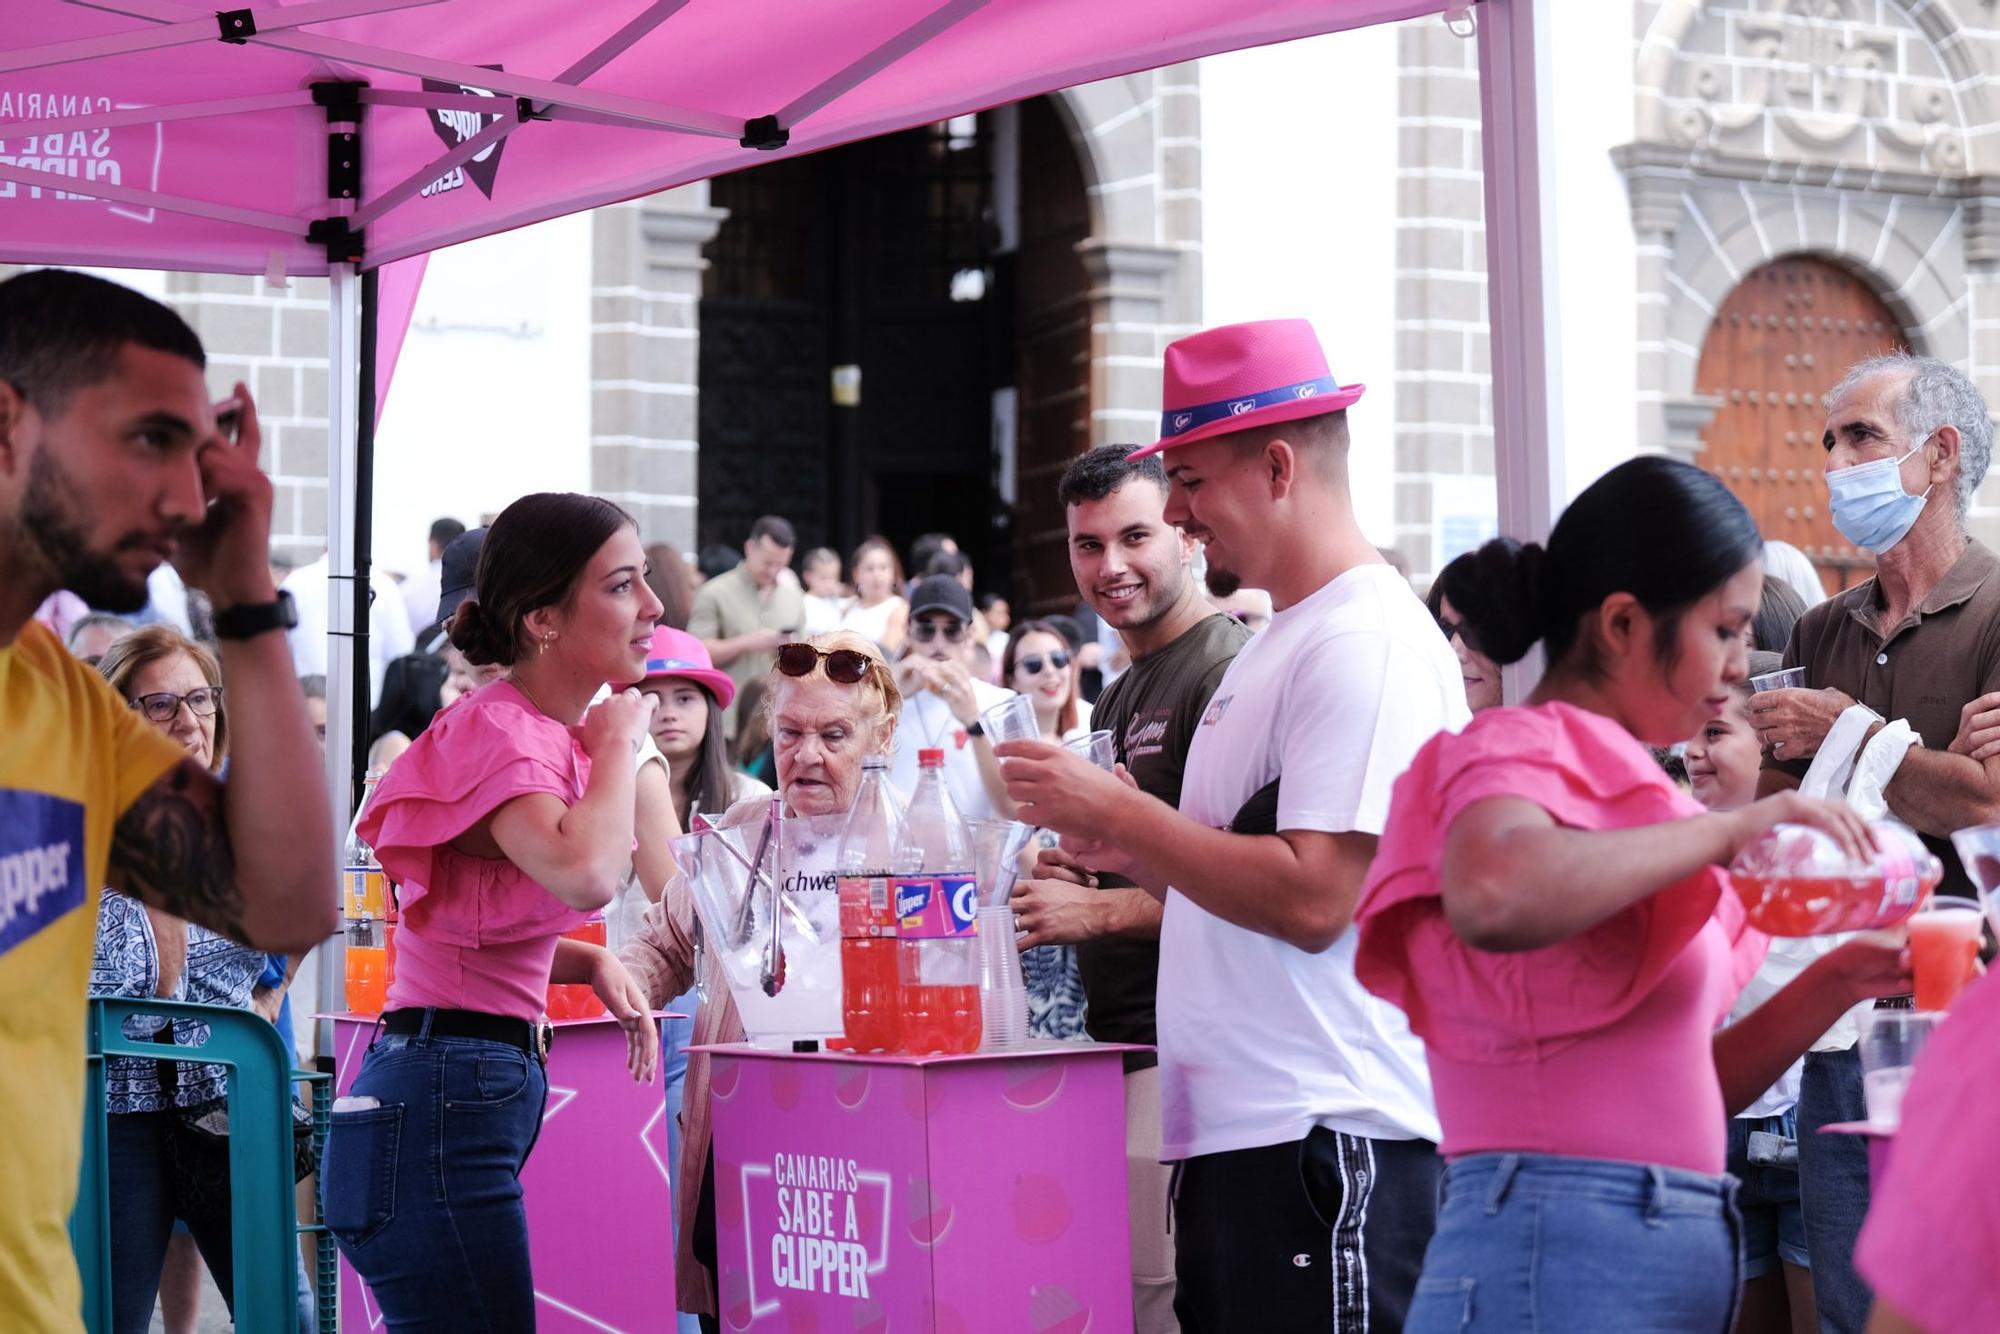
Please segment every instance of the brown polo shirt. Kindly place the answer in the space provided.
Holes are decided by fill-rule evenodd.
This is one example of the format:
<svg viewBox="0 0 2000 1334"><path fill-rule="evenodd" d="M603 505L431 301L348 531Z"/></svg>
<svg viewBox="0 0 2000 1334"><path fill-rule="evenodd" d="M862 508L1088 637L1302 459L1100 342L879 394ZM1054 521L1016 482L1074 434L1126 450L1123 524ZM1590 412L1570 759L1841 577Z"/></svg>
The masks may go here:
<svg viewBox="0 0 2000 1334"><path fill-rule="evenodd" d="M1889 720L1904 719L1929 749L1944 750L1956 735L1963 704L2000 687L2000 557L1973 540L1935 588L1900 625L1884 628L1876 579L1870 579L1805 612L1782 659L1785 667L1805 666L1809 687L1839 689ZM1973 889L1947 838L1923 837L1946 868L1941 892L1972 897ZM1809 762L1776 762L1767 753L1763 765L1803 778Z"/></svg>

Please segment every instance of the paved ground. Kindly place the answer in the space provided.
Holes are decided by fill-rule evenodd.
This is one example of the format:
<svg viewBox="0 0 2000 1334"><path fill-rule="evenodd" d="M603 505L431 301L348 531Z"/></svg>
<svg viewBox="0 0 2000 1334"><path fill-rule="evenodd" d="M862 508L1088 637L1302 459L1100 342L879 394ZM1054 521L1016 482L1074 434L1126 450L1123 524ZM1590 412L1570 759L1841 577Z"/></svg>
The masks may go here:
<svg viewBox="0 0 2000 1334"><path fill-rule="evenodd" d="M227 1334L234 1329L223 1299L204 1266L201 1270L204 1288L196 1334ZM151 1334L165 1334L165 1327L156 1308L151 1327Z"/></svg>

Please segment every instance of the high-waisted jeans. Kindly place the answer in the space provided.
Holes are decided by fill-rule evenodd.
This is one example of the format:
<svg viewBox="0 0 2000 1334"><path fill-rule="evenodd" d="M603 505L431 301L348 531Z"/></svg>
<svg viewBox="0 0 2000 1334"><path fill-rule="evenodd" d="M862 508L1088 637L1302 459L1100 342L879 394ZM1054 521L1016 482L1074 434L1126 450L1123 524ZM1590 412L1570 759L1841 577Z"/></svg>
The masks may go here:
<svg viewBox="0 0 2000 1334"><path fill-rule="evenodd" d="M1601 1334L1727 1334L1733 1325L1740 1279L1740 1227L1734 1202L1735 1180L1656 1166L1546 1155L1482 1154L1459 1158L1446 1166L1442 1203L1405 1328L1411 1334Z"/></svg>
<svg viewBox="0 0 2000 1334"><path fill-rule="evenodd" d="M487 1039L381 1034L371 1046L348 1097L377 1100L377 1107L334 1112L320 1175L323 1217L343 1253L372 1291L392 1334L526 1334L535 1328L535 1307L520 1172L540 1130L547 1086L542 1063L516 1047Z"/></svg>

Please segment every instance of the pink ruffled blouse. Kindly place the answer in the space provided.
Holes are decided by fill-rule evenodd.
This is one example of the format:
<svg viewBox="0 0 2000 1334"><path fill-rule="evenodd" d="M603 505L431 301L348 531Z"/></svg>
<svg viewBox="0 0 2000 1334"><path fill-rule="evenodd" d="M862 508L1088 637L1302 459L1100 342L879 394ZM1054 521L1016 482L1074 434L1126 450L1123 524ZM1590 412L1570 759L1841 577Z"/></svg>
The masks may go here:
<svg viewBox="0 0 2000 1334"><path fill-rule="evenodd" d="M450 844L511 799L544 792L570 805L583 796L591 764L566 727L543 714L504 679L472 692L439 714L384 776L359 828L399 891L396 974L388 990L388 1008L449 1007L533 1020L543 1012L557 938L589 917L568 907L509 860L469 856Z"/></svg>
<svg viewBox="0 0 2000 1334"><path fill-rule="evenodd" d="M1726 1122L1711 1046L1713 1032L1764 955L1768 938L1746 926L1741 905L1719 868L1709 868L1650 896L1576 937L1540 949L1502 954L1473 948L1452 931L1439 894L1446 833L1469 806L1492 797L1532 801L1568 829L1609 831L1700 815L1702 807L1674 786L1644 747L1610 719L1561 703L1484 711L1462 733L1435 736L1396 784L1389 820L1356 908L1357 974L1366 988L1401 1007L1426 1046L1447 1157L1498 1151L1531 1152L1664 1165L1714 1175L1724 1168Z"/></svg>

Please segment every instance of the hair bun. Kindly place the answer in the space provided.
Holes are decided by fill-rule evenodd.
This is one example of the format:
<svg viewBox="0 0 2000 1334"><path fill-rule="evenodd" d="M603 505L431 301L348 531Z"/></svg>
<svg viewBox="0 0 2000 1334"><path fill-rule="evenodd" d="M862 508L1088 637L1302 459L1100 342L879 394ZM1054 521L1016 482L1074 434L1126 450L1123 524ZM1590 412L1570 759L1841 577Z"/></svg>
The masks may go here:
<svg viewBox="0 0 2000 1334"><path fill-rule="evenodd" d="M1488 542L1447 570L1445 594L1468 625L1476 649L1502 666L1520 661L1547 632L1546 562L1544 549L1537 543L1524 544L1502 536Z"/></svg>
<svg viewBox="0 0 2000 1334"><path fill-rule="evenodd" d="M473 665L512 665L514 661L514 645L509 634L486 613L476 598L468 597L460 603L447 623L447 631L451 641Z"/></svg>

